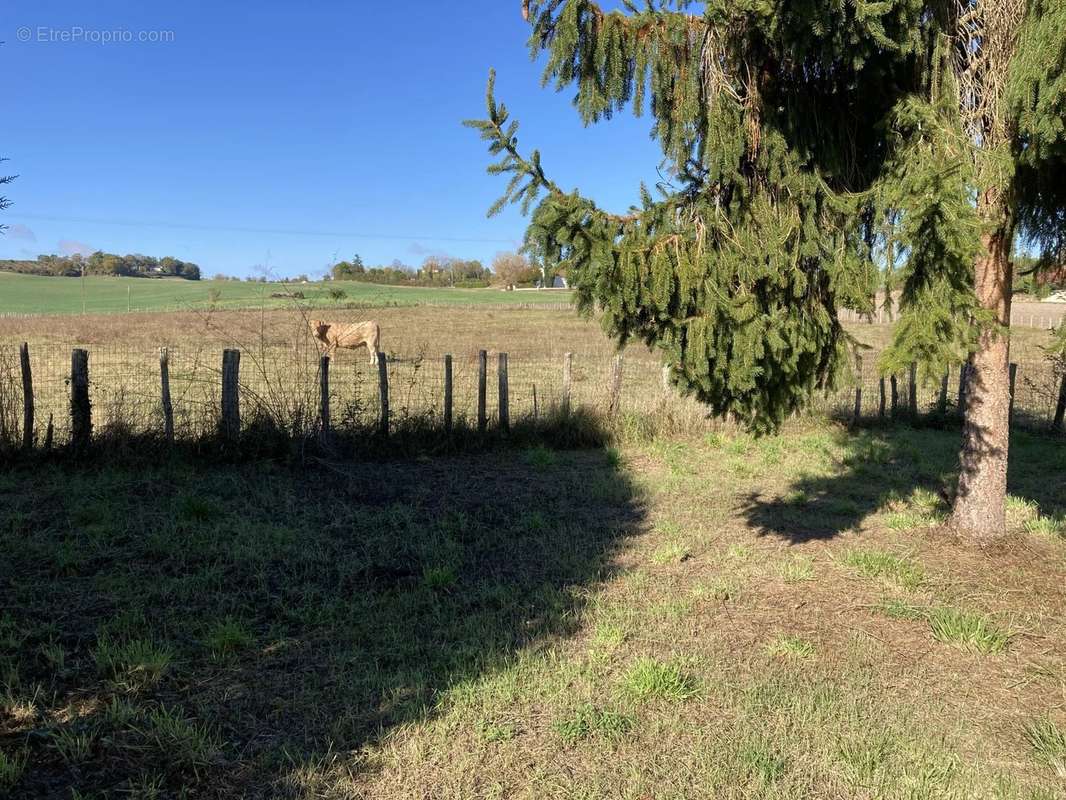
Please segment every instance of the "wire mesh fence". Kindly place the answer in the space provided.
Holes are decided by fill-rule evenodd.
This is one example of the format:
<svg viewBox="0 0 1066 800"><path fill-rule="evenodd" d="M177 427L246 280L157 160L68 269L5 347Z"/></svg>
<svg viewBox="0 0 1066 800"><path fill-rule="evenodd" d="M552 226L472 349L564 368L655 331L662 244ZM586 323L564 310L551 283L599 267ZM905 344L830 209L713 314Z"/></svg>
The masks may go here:
<svg viewBox="0 0 1066 800"><path fill-rule="evenodd" d="M543 353L532 348L508 354L506 397L510 420L533 419L553 413L564 404L607 415L682 410L697 421L706 415L697 403L678 396L651 353L625 353L620 379L616 360L601 353L572 352L569 371L564 370L564 351L554 346ZM295 437L318 430L323 410L321 355L313 344L302 342L290 346L264 345L241 350L239 397L243 420L266 418ZM89 357L89 395L94 433L164 434L165 421L159 349L85 344ZM912 381L912 375L882 376L876 369L876 358L867 354L859 368L834 391L816 398L815 410L848 417L855 415L868 418L957 413L965 386L957 370L940 381ZM206 346L173 348L166 350L174 438L195 440L220 430L223 348ZM440 425L444 418L444 353L423 351L387 354L389 416L397 426L416 419L423 424ZM333 427L372 430L381 420L381 394L378 367L362 352L341 352L329 361L327 401ZM71 438L71 350L29 346L36 442L63 445ZM1015 367L1014 424L1048 429L1061 411L1066 379L1050 362L1022 362ZM18 346L0 347L0 442L21 443L24 424L24 386ZM452 354L452 417L456 425L477 425L479 410L480 358L477 350ZM486 350L484 413L486 426L497 426L500 408L499 352Z"/></svg>

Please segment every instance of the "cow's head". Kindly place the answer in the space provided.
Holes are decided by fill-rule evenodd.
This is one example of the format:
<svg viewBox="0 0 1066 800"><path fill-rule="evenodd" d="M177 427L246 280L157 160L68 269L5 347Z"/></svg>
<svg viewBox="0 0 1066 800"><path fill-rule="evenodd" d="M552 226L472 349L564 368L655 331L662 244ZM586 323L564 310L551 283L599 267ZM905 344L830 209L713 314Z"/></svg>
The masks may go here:
<svg viewBox="0 0 1066 800"><path fill-rule="evenodd" d="M331 326L330 324L317 320L311 320L309 324L314 336L322 341L326 341L326 336Z"/></svg>

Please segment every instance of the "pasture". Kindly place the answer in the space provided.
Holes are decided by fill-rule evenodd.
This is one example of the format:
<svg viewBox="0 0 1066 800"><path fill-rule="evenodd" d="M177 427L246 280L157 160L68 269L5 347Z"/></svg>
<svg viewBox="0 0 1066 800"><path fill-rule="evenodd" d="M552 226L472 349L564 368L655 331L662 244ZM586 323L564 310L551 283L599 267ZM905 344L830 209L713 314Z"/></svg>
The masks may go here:
<svg viewBox="0 0 1066 800"><path fill-rule="evenodd" d="M294 303L291 298L270 296L303 293L303 304L317 307L414 305L423 303L468 305L570 303L570 292L556 290L506 292L495 289L467 289L382 286L351 281L278 284L234 281L130 278L91 276L84 278L50 277L0 272L0 314L82 314L112 314L128 312L205 311L209 309L288 308ZM331 296L330 288L344 292L344 297Z"/></svg>
<svg viewBox="0 0 1066 800"><path fill-rule="evenodd" d="M271 407L265 411L287 426L299 417L305 425L314 422L319 348L307 327L311 315L342 323L374 318L382 327L381 346L389 357L390 379L396 394L395 413L430 424L442 411L442 356L454 356L456 415L473 417L476 395L478 350L487 350L492 372L499 352L509 354L510 404L516 418L559 405L563 389L563 356L573 353L573 397L577 404L603 409L607 404L616 349L594 320L582 319L573 312L547 309L462 306L322 310L290 301L288 308L253 311L206 310L202 311L0 318L0 413L17 422L21 400L17 344L29 341L40 426L55 416L58 441L63 439L68 414L71 347L90 351L91 390L99 424L129 430L158 430L160 421L159 347L168 347L179 430L197 436L217 424L221 349L234 346L242 351L241 381L249 402ZM700 406L682 400L663 383L658 357L637 341L626 348L620 403L622 412L640 414L666 407L671 414L670 428L703 428ZM1019 424L1045 428L1056 408L1060 380L1040 349L1048 340L1048 332L1020 327L1013 331L1012 359L1019 364L1017 399ZM364 352L340 351L331 363L331 403L338 416L364 426L377 415L377 375ZM891 326L850 323L846 329L864 346L862 375L844 376L838 389L816 403L817 411L844 414L853 408L854 386L863 385L863 416L879 416L878 356L890 338ZM922 414L937 411L940 383L935 381L918 387L918 406ZM951 376L946 397L950 405L957 401L958 376ZM495 375L487 388L490 409L496 406ZM900 375L900 402L906 403L907 376Z"/></svg>
<svg viewBox="0 0 1066 800"><path fill-rule="evenodd" d="M506 798L833 798L1062 800L1066 763L1066 441L1043 431L1015 431L1009 480L1011 538L1000 552L980 554L957 546L940 527L957 465L958 431L890 424L850 430L821 412L790 422L780 437L752 438L663 392L656 356L637 344L626 349L623 403L617 419L600 414L615 348L593 321L550 309L392 308L329 311L330 320L379 320L401 413L431 413L439 401L439 356L455 355L458 413L469 413L476 351L509 352L515 413L528 414L534 383L544 405L557 400L563 352L574 353L574 404L587 409L584 449L557 449L528 437L433 458L378 446L351 459L311 453L234 463L158 451L107 450L82 463L46 458L15 463L0 476L0 751L0 795L73 797ZM158 418L158 346L171 348L176 386L190 363L206 364L202 398L182 400L191 418L217 406L217 357L223 346L243 349L242 389L257 398L276 388L292 410L318 356L303 308L278 309L0 319L0 352L29 340L42 411L67 412L71 345L89 349L97 424ZM341 352L331 368L339 408L365 410L373 378L366 352ZM1038 364L1047 332L1015 330L1014 360ZM889 326L850 325L873 367Z"/></svg>
<svg viewBox="0 0 1066 800"><path fill-rule="evenodd" d="M130 457L93 465L22 465L0 475L0 789L18 797L563 798L849 798L1051 800L1065 796L1066 703L1066 449L1061 441L1022 433L1015 438L1010 485L1013 538L1002 553L981 554L959 548L937 527L945 511L939 492L955 467L956 434L905 428L857 433L810 421L762 441L726 431L649 441L621 439L609 450L534 449L418 461L212 464Z"/></svg>

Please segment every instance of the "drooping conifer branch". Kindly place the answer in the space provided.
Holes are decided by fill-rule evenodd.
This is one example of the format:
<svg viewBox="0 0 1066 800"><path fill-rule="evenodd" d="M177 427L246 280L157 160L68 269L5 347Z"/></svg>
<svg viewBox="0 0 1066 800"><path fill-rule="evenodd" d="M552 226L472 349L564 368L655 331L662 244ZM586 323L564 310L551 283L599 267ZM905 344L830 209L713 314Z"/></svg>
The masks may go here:
<svg viewBox="0 0 1066 800"><path fill-rule="evenodd" d="M1066 76L1066 6L1056 0L1028 0L1020 23L1021 0L860 0L797 3L760 0L629 0L610 12L591 0L530 0L521 4L531 26L530 51L544 60L544 83L574 91L574 106L587 124L626 110L651 113L652 133L667 160L666 195L654 198L645 189L631 216L611 216L577 192L565 193L545 175L538 155L522 156L512 128L489 121L481 131L502 161L492 168L512 178L501 203L517 202L532 212L526 246L569 270L583 308L600 308L606 329L620 339L637 336L662 350L680 384L720 412L732 411L756 430L771 430L819 386L830 385L845 362L846 336L836 320L839 308L872 309L874 288L902 286L897 331L882 366L893 370L917 361L933 375L980 346L979 333L992 317L975 295L974 261L989 223L977 214L978 187L1000 175L1005 205L984 204L1010 219L1042 254L1062 255L1066 212ZM1000 131L1009 146L990 149L991 136L974 136L975 118L989 131ZM994 237L1001 243L1011 230L1001 225ZM894 267L880 270L890 252Z"/></svg>

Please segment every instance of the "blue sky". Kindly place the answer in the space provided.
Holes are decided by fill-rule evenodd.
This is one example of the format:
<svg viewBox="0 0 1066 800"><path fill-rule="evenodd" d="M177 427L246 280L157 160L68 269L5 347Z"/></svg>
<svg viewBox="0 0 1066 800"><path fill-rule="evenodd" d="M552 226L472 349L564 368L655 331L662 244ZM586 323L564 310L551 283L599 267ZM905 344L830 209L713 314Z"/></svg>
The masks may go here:
<svg viewBox="0 0 1066 800"><path fill-rule="evenodd" d="M538 146L550 175L565 187L579 186L608 209L623 210L636 200L639 180L653 180L660 153L648 137L650 121L626 115L586 130L571 107L571 93L540 88L541 67L529 60L519 0L380 2L60 2L8 0L0 27L0 55L6 76L0 154L10 159L4 171L21 176L5 192L15 205L1 216L10 229L0 240L0 259L82 249L169 255L199 263L206 272L246 275L265 265L280 276L319 272L334 258L360 253L368 263L420 263L429 252L484 259L519 244L526 223L514 208L491 220L484 213L504 186L484 172L488 156L476 133L460 126L463 119L483 115L485 82L490 65L498 70L498 95L522 123L520 139L526 148Z"/></svg>

